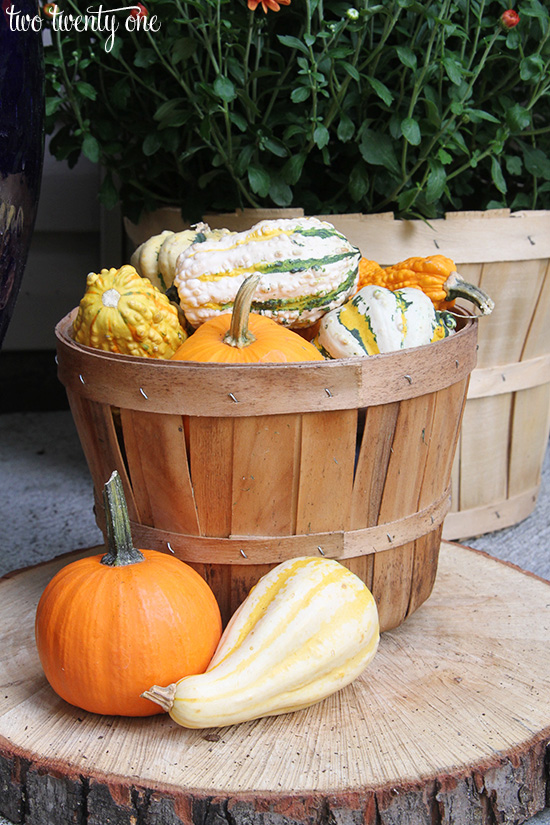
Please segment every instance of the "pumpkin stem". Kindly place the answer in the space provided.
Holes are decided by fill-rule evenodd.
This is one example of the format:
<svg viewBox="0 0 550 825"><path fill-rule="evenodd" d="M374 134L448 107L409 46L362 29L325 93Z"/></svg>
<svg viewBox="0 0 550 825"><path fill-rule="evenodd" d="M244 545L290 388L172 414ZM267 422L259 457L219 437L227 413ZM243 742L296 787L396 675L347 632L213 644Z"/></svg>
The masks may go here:
<svg viewBox="0 0 550 825"><path fill-rule="evenodd" d="M224 337L223 342L228 345L239 348L243 348L254 342L257 338L248 330L248 323L253 295L256 290L260 277L260 273L256 273L247 277L240 286L234 301L230 328Z"/></svg>
<svg viewBox="0 0 550 825"><path fill-rule="evenodd" d="M446 295L447 300L451 301L461 297L470 301L478 307L482 315L488 315L494 310L494 302L485 292L475 285L468 283L456 271L451 273L443 285Z"/></svg>
<svg viewBox="0 0 550 825"><path fill-rule="evenodd" d="M165 687L154 685L148 690L141 694L140 696L156 703L162 707L165 712L170 712L173 705L176 692L176 683L173 683Z"/></svg>
<svg viewBox="0 0 550 825"><path fill-rule="evenodd" d="M104 502L108 552L101 558L101 563L110 566L122 566L136 563L144 560L144 555L138 550L133 547L129 517L122 482L116 469L104 486L103 497Z"/></svg>

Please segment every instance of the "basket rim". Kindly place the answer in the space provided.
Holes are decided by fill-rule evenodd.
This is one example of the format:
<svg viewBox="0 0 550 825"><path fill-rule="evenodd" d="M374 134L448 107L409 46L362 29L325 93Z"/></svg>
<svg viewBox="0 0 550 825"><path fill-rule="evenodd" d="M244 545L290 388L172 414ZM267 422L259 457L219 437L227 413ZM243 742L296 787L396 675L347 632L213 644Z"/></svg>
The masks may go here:
<svg viewBox="0 0 550 825"><path fill-rule="evenodd" d="M365 357L361 356L323 361L253 364L187 362L111 353L78 343L71 337L70 332L77 308L68 313L56 326L58 377L68 391L112 406L163 413L236 416L355 408L403 400L446 388L469 376L476 364L478 318L460 306L453 310L461 319L456 334L427 345Z"/></svg>

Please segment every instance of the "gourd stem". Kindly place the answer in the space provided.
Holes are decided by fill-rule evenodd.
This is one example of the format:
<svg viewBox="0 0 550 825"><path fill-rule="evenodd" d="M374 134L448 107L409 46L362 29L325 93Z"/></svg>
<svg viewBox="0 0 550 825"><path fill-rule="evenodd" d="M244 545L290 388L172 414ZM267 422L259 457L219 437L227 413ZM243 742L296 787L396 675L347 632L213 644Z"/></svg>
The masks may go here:
<svg viewBox="0 0 550 825"><path fill-rule="evenodd" d="M494 310L494 302L487 294L477 286L467 282L456 272L452 272L444 283L443 287L445 291L447 300L451 301L457 298L464 298L475 304L479 309L482 315L488 315Z"/></svg>
<svg viewBox="0 0 550 825"><path fill-rule="evenodd" d="M154 702L161 706L166 712L170 711L173 705L177 686L175 682L165 687L154 685L148 690L141 694L141 697Z"/></svg>
<svg viewBox="0 0 550 825"><path fill-rule="evenodd" d="M255 336L248 330L248 323L252 300L254 294L256 290L260 277L259 272L249 276L244 280L239 289L235 298L232 313L230 328L223 338L223 342L228 345L233 347L242 348L247 346L256 340Z"/></svg>
<svg viewBox="0 0 550 825"><path fill-rule="evenodd" d="M103 495L104 504L108 552L101 558L101 563L110 566L123 566L143 561L145 557L141 552L133 547L129 517L122 482L116 469L104 486Z"/></svg>

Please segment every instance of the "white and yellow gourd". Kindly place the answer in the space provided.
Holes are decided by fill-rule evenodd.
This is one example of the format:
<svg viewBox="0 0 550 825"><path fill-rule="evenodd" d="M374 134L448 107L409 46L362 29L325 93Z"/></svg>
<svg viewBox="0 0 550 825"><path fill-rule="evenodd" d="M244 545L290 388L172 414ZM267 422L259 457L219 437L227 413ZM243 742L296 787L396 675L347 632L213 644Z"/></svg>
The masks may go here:
<svg viewBox="0 0 550 825"><path fill-rule="evenodd" d="M239 286L251 274L258 273L262 276L252 306L252 311L272 318L285 326L299 328L311 326L328 311L344 303L356 289L361 252L329 223L312 217L293 219L263 220L246 231L227 235L188 247L178 258L174 283L178 292L181 306L189 323L196 327L213 316L231 312Z"/></svg>
<svg viewBox="0 0 550 825"><path fill-rule="evenodd" d="M205 222L194 225L191 229L176 232L167 230L153 236L138 246L131 257L130 262L142 277L146 277L159 289L165 292L172 284L174 279L176 262L179 255L193 243L201 243L210 238L218 238L231 233L228 229L211 229Z"/></svg>
<svg viewBox="0 0 550 825"><path fill-rule="evenodd" d="M230 620L206 673L186 677L169 686L154 686L142 695L162 706L178 724L188 728L222 727L254 719L300 710L320 701L352 682L374 658L379 642L379 620L374 598L364 583L339 562L327 558L301 557L281 563L260 579Z"/></svg>
<svg viewBox="0 0 550 825"><path fill-rule="evenodd" d="M370 285L362 288L354 297L341 307L328 313L322 318L314 343L326 358L344 358L352 356L373 355L428 344L453 334L456 324L455 320L449 312L435 310L432 300L420 290L412 287L394 291L378 286Z"/></svg>

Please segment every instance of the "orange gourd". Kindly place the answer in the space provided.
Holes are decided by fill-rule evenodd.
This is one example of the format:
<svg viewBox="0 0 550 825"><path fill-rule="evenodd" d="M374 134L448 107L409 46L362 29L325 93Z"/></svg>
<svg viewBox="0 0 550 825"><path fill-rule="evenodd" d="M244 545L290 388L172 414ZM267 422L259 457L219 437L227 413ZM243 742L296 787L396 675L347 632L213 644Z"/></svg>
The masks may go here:
<svg viewBox="0 0 550 825"><path fill-rule="evenodd" d="M250 313L252 298L261 275L254 274L244 280L237 293L232 312L210 318L201 325L174 353L172 360L203 362L262 363L324 360L319 351L303 337L266 316Z"/></svg>
<svg viewBox="0 0 550 825"><path fill-rule="evenodd" d="M140 696L153 682L180 679L183 671L189 675L205 672L221 636L221 619L218 604L209 586L193 568L173 556L152 550L136 550L132 544L129 520L120 476L115 471L105 486L104 497L109 552L79 560L63 567L48 584L39 602L35 625L37 649L46 677L56 693L72 705L94 713L127 716L149 716L161 710Z"/></svg>
<svg viewBox="0 0 550 825"><path fill-rule="evenodd" d="M394 291L409 287L421 289L432 301L437 310L447 310L453 308L456 298L462 297L474 303L480 310L482 314L489 314L494 307L493 301L480 288L465 281L458 273L451 258L437 254L427 257L411 257L394 265L383 268L376 262L362 257L359 263L359 289L367 285L381 286Z"/></svg>

